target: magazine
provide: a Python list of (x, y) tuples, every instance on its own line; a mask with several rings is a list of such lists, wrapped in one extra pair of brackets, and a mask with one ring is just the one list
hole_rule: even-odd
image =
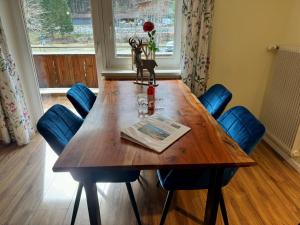
[(161, 152), (190, 130), (191, 128), (188, 127), (169, 119), (162, 116), (158, 114), (154, 114), (127, 128), (121, 130), (121, 137), (151, 149), (158, 152)]

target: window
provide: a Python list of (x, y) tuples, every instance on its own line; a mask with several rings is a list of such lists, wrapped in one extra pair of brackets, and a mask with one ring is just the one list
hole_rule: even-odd
[(102, 1), (103, 17), (103, 21), (104, 33), (106, 64), (106, 68), (127, 69), (131, 69), (131, 49), (128, 43), (128, 39), (131, 37), (137, 37), (142, 38), (145, 43), (148, 39), (148, 35), (143, 30), (143, 22), (150, 21), (155, 24), (156, 36), (156, 43), (159, 49), (156, 53), (156, 60), (159, 66), (159, 69), (179, 69), (180, 37), (181, 12), (180, 7), (180, 0), (113, 0), (111, 1)]
[(163, 1), (156, 0), (156, 1), (145, 0), (141, 1), (119, 0), (113, 0), (113, 13), (115, 49), (115, 54), (118, 56), (126, 55), (130, 54), (130, 49), (128, 45), (128, 41), (129, 37), (136, 36), (143, 38), (145, 41), (148, 38), (147, 33), (144, 32), (142, 28), (143, 24), (147, 21), (151, 21), (155, 24), (156, 34), (156, 42), (159, 49), (157, 54), (162, 55), (172, 55), (174, 48), (175, 19), (175, 0)]
[(23, 0), (25, 19), (33, 54), (55, 54), (59, 53), (64, 54), (80, 54), (84, 53), (95, 54), (93, 34), (93, 29), (91, 15), (91, 7), (90, 0)]

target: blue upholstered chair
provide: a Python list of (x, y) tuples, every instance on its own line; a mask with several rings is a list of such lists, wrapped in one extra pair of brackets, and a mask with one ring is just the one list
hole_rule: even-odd
[(96, 99), (96, 95), (87, 87), (84, 84), (80, 83), (76, 83), (76, 84), (71, 87), (71, 88), (67, 93), (67, 97), (73, 105), (82, 118), (85, 118), (88, 114), (94, 103)]
[[(265, 131), (264, 126), (245, 108), (241, 106), (236, 106), (223, 114), (218, 120), (219, 124), (232, 139), (236, 141), (243, 150), (249, 155), (251, 152), (262, 137)], [(163, 212), (161, 219), (160, 225), (163, 225), (170, 205), (173, 194), (175, 190), (185, 190), (208, 189), (209, 181), (210, 169), (202, 169), (158, 170), (157, 173), (161, 186), (168, 191), (168, 193)], [(226, 168), (224, 171), (222, 187), (223, 186), (227, 185), (237, 170), (237, 168)], [(224, 222), (225, 225), (228, 224), (228, 219), (224, 199), (222, 193), (220, 201), (221, 210)]]
[[(39, 132), (45, 139), (56, 153), (60, 155), (69, 141), (76, 133), (82, 124), (83, 120), (68, 109), (61, 105), (54, 105), (41, 117), (37, 124), (37, 128)], [(138, 179), (140, 171), (136, 170), (111, 170), (107, 169), (107, 170), (96, 171), (91, 173), (87, 178), (94, 182), (117, 182), (126, 183), (127, 190), (129, 194), (130, 200), (136, 217), (139, 225), (141, 224), (138, 210), (132, 189), (130, 182), (132, 182)], [(76, 217), (80, 201), (81, 194), (83, 186), (82, 183), (79, 183), (75, 200), (71, 223), (73, 225), (75, 222)], [(73, 178), (77, 181), (77, 176), (72, 174)]]
[(212, 86), (204, 93), (204, 94), (199, 97), (199, 101), (203, 104), (210, 114), (216, 119), (221, 115), (227, 105), (230, 101), (232, 97), (232, 96), (231, 92), (222, 85), (220, 84), (216, 84)]

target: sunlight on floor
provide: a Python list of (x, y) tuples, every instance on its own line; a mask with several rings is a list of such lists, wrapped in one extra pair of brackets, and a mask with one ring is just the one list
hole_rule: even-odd
[(66, 172), (62, 173), (55, 173), (51, 170), (58, 157), (48, 144), (46, 144), (45, 164), (44, 181), (44, 187), (48, 187), (49, 188), (44, 188), (43, 201), (47, 201), (45, 202), (52, 201), (59, 201), (68, 200), (72, 199), (75, 192), (77, 188), (78, 184), (77, 182), (73, 180), (71, 174)]
[[(77, 191), (78, 183), (72, 177), (70, 173), (66, 172), (52, 172), (52, 168), (56, 161), (58, 157), (56, 154), (48, 144), (46, 144), (45, 164), (44, 181), (44, 187), (43, 194), (43, 202), (54, 202), (68, 200), (66, 201), (72, 200)], [(99, 197), (105, 198), (105, 197), (109, 192), (111, 185), (110, 183), (98, 183), (97, 186)], [(83, 190), (81, 199), (85, 199), (85, 195)]]

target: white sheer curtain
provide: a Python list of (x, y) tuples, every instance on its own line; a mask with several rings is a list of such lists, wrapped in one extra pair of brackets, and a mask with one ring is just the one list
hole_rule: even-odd
[(18, 145), (23, 145), (29, 143), (34, 131), (26, 104), (23, 91), (22, 86), (19, 75), (16, 70), (16, 66), (10, 54), (6, 40), (5, 34), (2, 25), (1, 18), (0, 20), (0, 142), (9, 143), (13, 141), (16, 141)]

